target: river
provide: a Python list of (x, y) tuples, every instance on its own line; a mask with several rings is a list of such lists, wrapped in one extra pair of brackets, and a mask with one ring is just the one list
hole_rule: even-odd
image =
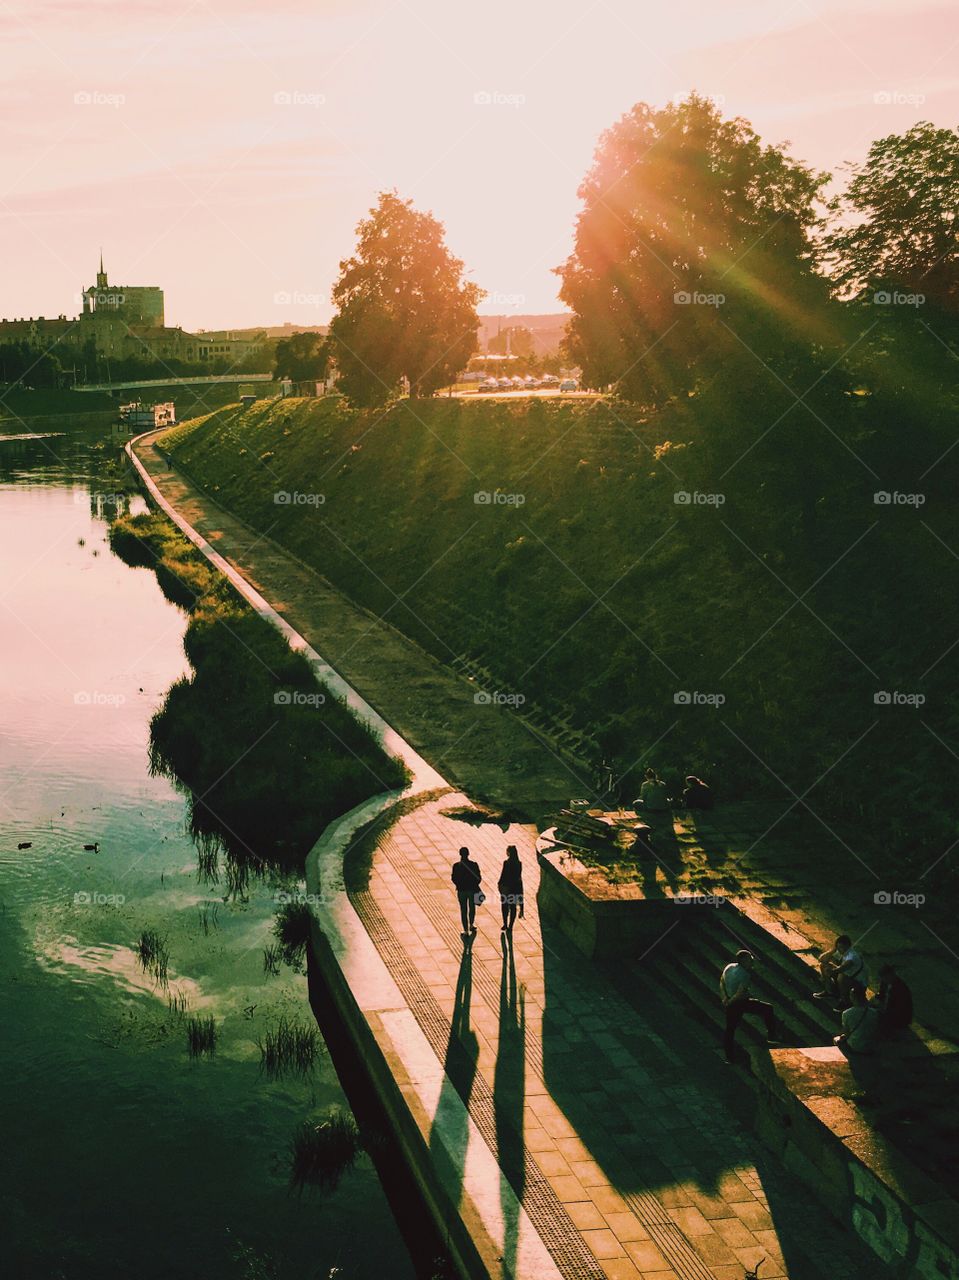
[[(200, 878), (183, 793), (148, 769), (149, 722), (172, 682), (188, 670), (182, 647), (186, 616), (163, 597), (152, 571), (127, 567), (108, 549), (108, 518), (127, 502), (118, 440), (108, 432), (73, 428), (65, 435), (29, 440), (0, 439), (0, 1076), (0, 1212), (4, 1273), (18, 1279), (115, 1280), (193, 1277), (256, 1280), (414, 1276), (414, 1269), (373, 1164), (365, 1155), (332, 1192), (288, 1190), (288, 1148), (299, 1124), (349, 1106), (326, 1053), (309, 1078), (269, 1082), (261, 1071), (258, 1041), (282, 1014), (310, 1024), (305, 977), (283, 966), (276, 977), (263, 971), (275, 903), (269, 887), (254, 882), (243, 900)], [(213, 1059), (189, 1057), (183, 1015), (170, 1007), (171, 991), (199, 1015), (214, 1015), (220, 1034)], [(134, 946), (145, 928), (165, 937), (170, 955), (168, 988), (141, 969)]]

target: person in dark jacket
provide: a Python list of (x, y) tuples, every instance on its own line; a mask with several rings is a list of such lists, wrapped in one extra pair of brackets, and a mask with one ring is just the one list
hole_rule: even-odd
[(501, 931), (511, 934), (518, 912), (520, 919), (524, 917), (523, 870), (516, 845), (509, 845), (507, 849), (507, 857), (504, 862), (498, 882), (503, 922)]
[(683, 806), (688, 809), (711, 810), (714, 806), (714, 796), (710, 787), (701, 779), (693, 775), (688, 775), (685, 780), (686, 785), (682, 797)]
[(482, 877), (479, 865), (469, 857), (469, 849), (464, 846), (459, 849), (459, 861), (453, 864), (451, 878), (457, 893), (464, 935), (476, 934), (475, 913), (477, 902), (482, 900), (480, 889)]
[(909, 1027), (913, 1019), (913, 1000), (911, 990), (907, 984), (897, 973), (894, 966), (887, 963), (880, 970), (880, 980), (878, 994), (875, 1003), (880, 1015), (880, 1024), (882, 1033), (887, 1036), (891, 1036)]

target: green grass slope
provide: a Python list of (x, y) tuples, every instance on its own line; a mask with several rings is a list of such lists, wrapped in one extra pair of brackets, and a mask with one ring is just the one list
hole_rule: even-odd
[[(941, 470), (926, 478), (923, 505), (875, 503), (875, 490), (911, 490), (908, 448), (891, 448), (856, 402), (840, 429), (802, 435), (791, 423), (772, 431), (776, 405), (752, 404), (745, 386), (733, 417), (722, 401), (689, 400), (650, 417), (603, 402), (441, 400), (399, 405), (379, 414), (351, 412), (334, 398), (227, 408), (181, 426), (167, 437), (175, 463), (221, 503), (316, 568), (331, 582), (448, 663), (465, 658), (484, 673), (484, 687), (569, 721), (615, 761), (630, 794), (647, 762), (677, 781), (686, 771), (706, 774), (724, 795), (766, 794), (785, 810), (800, 796), (822, 818), (824, 842), (854, 825), (863, 848), (899, 872), (903, 890), (957, 837), (953, 797), (959, 730), (950, 648), (959, 632), (959, 520), (951, 508), (952, 479)], [(949, 856), (936, 869), (937, 884), (952, 872)]]

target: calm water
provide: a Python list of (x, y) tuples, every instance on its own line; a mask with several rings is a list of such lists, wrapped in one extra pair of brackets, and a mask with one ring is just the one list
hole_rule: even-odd
[[(2, 1271), (16, 1277), (120, 1278), (225, 1277), (412, 1277), (413, 1271), (374, 1169), (365, 1157), (332, 1194), (289, 1194), (285, 1152), (298, 1123), (347, 1104), (327, 1056), (307, 1083), (268, 1083), (261, 1075), (257, 1039), (285, 1011), (310, 1024), (305, 978), (284, 969), (279, 977), (264, 977), (262, 956), (274, 908), (270, 887), (253, 884), (247, 901), (223, 901), (225, 887), (199, 882), (196, 851), (187, 833), (185, 797), (147, 771), (148, 723), (171, 683), (187, 669), (181, 646), (186, 617), (163, 598), (151, 571), (128, 568), (108, 550), (106, 518), (116, 510), (118, 444), (102, 433), (39, 440), (0, 440), (0, 1191)], [(132, 948), (144, 928), (155, 928), (169, 940), (171, 989), (185, 996), (191, 1011), (214, 1015), (221, 1031), (215, 1060), (190, 1061), (183, 1021), (168, 1009), (168, 995), (140, 971)]]

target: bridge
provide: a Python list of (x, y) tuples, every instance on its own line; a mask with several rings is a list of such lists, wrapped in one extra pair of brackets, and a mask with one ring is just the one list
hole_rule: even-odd
[(272, 383), (274, 379), (271, 373), (248, 373), (246, 374), (226, 374), (171, 377), (156, 379), (145, 379), (121, 380), (102, 383), (77, 385), (74, 390), (81, 392), (102, 392), (165, 388), (181, 386), (210, 386), (228, 384), (255, 384)]

